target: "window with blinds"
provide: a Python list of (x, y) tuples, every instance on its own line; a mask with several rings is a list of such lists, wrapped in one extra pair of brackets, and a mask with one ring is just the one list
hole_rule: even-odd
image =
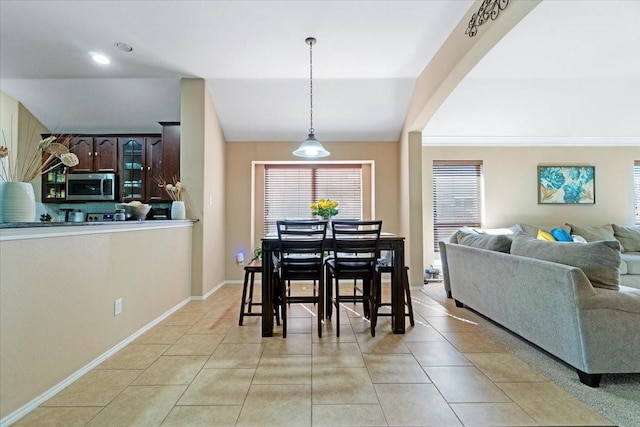
[(481, 203), (482, 161), (434, 161), (432, 182), (433, 188), (434, 250), (439, 253), (438, 241), (449, 238), (457, 229), (464, 226), (473, 227), (481, 227)]
[(266, 234), (276, 233), (276, 221), (284, 219), (294, 219), (311, 218), (310, 204), (321, 198), (328, 198), (339, 202), (339, 217), (346, 219), (361, 219), (363, 215), (362, 196), (362, 165), (358, 164), (310, 165), (275, 165), (265, 165), (264, 218), (264, 229)]
[(634, 188), (635, 210), (635, 224), (640, 226), (640, 161), (636, 160), (634, 163)]

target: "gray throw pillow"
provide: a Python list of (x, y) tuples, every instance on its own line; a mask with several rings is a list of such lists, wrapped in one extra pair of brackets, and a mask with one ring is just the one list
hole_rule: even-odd
[(489, 250), (507, 253), (509, 253), (512, 240), (510, 236), (506, 235), (498, 235), (480, 234), (476, 232), (470, 232), (459, 230), (456, 232), (458, 244)]
[(624, 252), (640, 252), (640, 226), (624, 226), (613, 224), (612, 223), (612, 227), (614, 232), (615, 239), (620, 242)]
[(580, 268), (585, 274), (593, 286), (613, 290), (618, 290), (620, 281), (619, 274), (619, 269), (621, 261), (619, 242), (615, 241), (600, 241), (583, 244), (560, 242), (552, 242), (535, 239), (519, 233), (513, 240), (510, 252), (511, 254), (534, 258)]
[(615, 240), (613, 229), (611, 224), (607, 224), (602, 226), (580, 226), (572, 224), (567, 223), (566, 225), (570, 226), (571, 230), (571, 234), (579, 235), (585, 238), (587, 242), (602, 241), (611, 241)]

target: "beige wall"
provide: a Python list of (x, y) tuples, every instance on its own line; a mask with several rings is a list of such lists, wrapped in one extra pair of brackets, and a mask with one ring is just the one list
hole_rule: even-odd
[(200, 220), (194, 226), (193, 242), (192, 285), (191, 295), (198, 297), (203, 296), (220, 284), (224, 283), (225, 277), (224, 257), (226, 236), (225, 227), (225, 168), (225, 152), (226, 146), (214, 106), (205, 79), (183, 79), (181, 83), (181, 178), (185, 185), (186, 195), (187, 217)]
[[(190, 296), (191, 236), (192, 228), (189, 224), (178, 228), (102, 233), (88, 233), (84, 227), (82, 234), (34, 239), (0, 241), (0, 247), (0, 366), (0, 419), (6, 416), (53, 387)], [(114, 317), (114, 302), (118, 297), (123, 299), (123, 313)], [(78, 232), (78, 227), (65, 227), (57, 231)], [(109, 226), (95, 226), (96, 231)]]
[[(227, 198), (226, 203), (226, 229), (227, 243), (224, 255), (227, 280), (240, 280), (243, 276), (243, 268), (235, 263), (235, 255), (239, 250), (250, 256), (253, 251), (252, 240), (256, 241), (256, 245), (260, 244), (259, 237), (252, 239), (251, 232), (252, 170), (252, 161), (300, 161), (290, 153), (300, 144), (291, 142), (227, 142), (226, 159), (226, 177), (225, 181)], [(383, 227), (385, 231), (396, 233), (400, 230), (398, 218), (399, 184), (398, 179), (398, 151), (396, 142), (322, 142), (331, 153), (328, 161), (374, 161), (375, 179), (374, 185), (375, 209), (375, 218), (383, 220)]]
[[(0, 145), (5, 145), (9, 147), (11, 160), (15, 166), (15, 156), (18, 151), (18, 147), (26, 145), (27, 138), (33, 138), (30, 142), (31, 147), (35, 147), (40, 138), (42, 133), (50, 133), (35, 116), (20, 103), (11, 97), (1, 92), (0, 93), (0, 123), (1, 135)], [(41, 200), (41, 179), (38, 177), (32, 181), (37, 202)], [(22, 156), (26, 155), (30, 156), (32, 153), (23, 153)]]
[(439, 107), (465, 76), (487, 52), (525, 16), (538, 5), (541, 0), (530, 0), (511, 3), (508, 8), (500, 13), (500, 19), (486, 21), (474, 37), (469, 37), (464, 33), (472, 16), (480, 7), (483, 1), (476, 0), (445, 42), (417, 79), (402, 131), (399, 145), (400, 155), (400, 184), (401, 188), (400, 211), (402, 234), (407, 236), (407, 251), (411, 284), (422, 283), (422, 270), (419, 265), (424, 256), (422, 240), (414, 238), (423, 234), (422, 219), (424, 214), (421, 210), (423, 203), (419, 177), (423, 172), (418, 160), (420, 143), (417, 134), (422, 131)]
[[(433, 160), (483, 160), (484, 193), (483, 226), (490, 228), (509, 226), (519, 222), (535, 225), (556, 225), (568, 222), (583, 225), (601, 225), (607, 223), (634, 225), (633, 160), (640, 160), (640, 147), (450, 147), (426, 147), (422, 149), (423, 169), (424, 266), (428, 266), (433, 262), (432, 169)], [(538, 205), (537, 200), (537, 166), (554, 164), (563, 165), (595, 165), (595, 191), (596, 203), (592, 205)]]

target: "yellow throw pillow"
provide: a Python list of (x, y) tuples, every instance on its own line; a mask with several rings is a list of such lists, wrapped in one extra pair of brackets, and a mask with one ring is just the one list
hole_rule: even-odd
[(551, 241), (556, 241), (556, 240), (553, 235), (549, 233), (539, 229), (537, 234), (537, 238), (538, 240)]

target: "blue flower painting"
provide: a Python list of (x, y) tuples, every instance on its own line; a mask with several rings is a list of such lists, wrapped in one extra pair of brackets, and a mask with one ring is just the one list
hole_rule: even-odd
[(544, 204), (595, 204), (595, 178), (593, 166), (539, 166), (538, 171), (539, 203)]

